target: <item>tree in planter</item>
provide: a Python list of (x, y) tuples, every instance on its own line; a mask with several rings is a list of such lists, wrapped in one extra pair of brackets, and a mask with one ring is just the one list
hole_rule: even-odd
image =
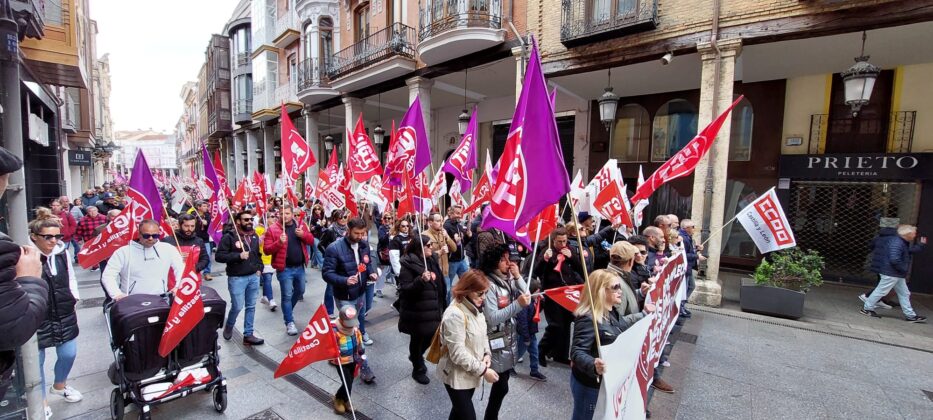
[(821, 272), (824, 267), (824, 261), (817, 251), (813, 250), (804, 251), (797, 248), (789, 248), (769, 254), (754, 271), (753, 278), (757, 284), (778, 287), (798, 291), (806, 292), (812, 287), (820, 286), (823, 282)]

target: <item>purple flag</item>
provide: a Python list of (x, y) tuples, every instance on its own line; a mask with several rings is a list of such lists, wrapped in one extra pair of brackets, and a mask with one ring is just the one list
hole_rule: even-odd
[(151, 219), (160, 222), (163, 215), (163, 204), (157, 187), (147, 162), (141, 150), (137, 154), (137, 155), (128, 185), (127, 195), (133, 201), (137, 202), (146, 208), (149, 212), (144, 218)]
[(205, 146), (202, 146), (202, 156), (205, 176), (212, 186), (213, 192), (210, 199), (210, 215), (211, 219), (208, 228), (208, 234), (218, 245), (222, 236), (223, 226), (227, 221), (230, 216), (227, 199), (225, 191), (218, 178), (213, 164), (209, 154)]
[(563, 160), (552, 103), (541, 68), (536, 42), (532, 38), (532, 53), (519, 101), (515, 111), (505, 149), (500, 161), (499, 173), (493, 183), (491, 203), (486, 211), (483, 223), (483, 228), (497, 228), (527, 246), (531, 243), (527, 235), (527, 223), (548, 206), (553, 204), (570, 191), (570, 183)]
[(472, 180), (470, 175), (470, 171), (477, 167), (476, 136), (477, 129), (476, 108), (474, 107), (467, 129), (462, 138), (460, 143), (444, 164), (442, 170), (453, 175), (456, 180), (459, 181), (461, 194), (471, 189), (472, 185)]
[(410, 176), (415, 176), (421, 172), (431, 164), (431, 153), (423, 117), (420, 99), (420, 94), (415, 99), (401, 121), (397, 133), (397, 140), (400, 145), (406, 164), (406, 168), (412, 171)]

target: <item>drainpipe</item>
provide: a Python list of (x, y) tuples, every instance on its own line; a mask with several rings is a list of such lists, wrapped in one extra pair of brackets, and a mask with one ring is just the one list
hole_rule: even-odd
[(528, 56), (528, 51), (527, 44), (523, 36), (519, 33), (517, 29), (514, 25), (510, 16), (508, 22), (509, 26), (513, 33), (519, 41), (522, 49), (522, 57), (521, 55), (522, 63), (521, 77), (523, 81), (525, 70), (526, 64)]
[[(712, 7), (712, 25), (710, 39), (710, 44), (715, 51), (714, 74), (713, 96), (711, 117), (715, 118), (718, 114), (719, 88), (719, 83), (721, 68), (721, 52), (718, 46), (720, 10), (720, 0), (713, 0)], [(710, 236), (711, 211), (712, 205), (714, 179), (714, 165), (710, 161), (707, 166), (706, 180), (704, 191), (704, 210), (702, 224), (701, 236), (705, 242)], [(702, 269), (701, 276), (705, 278), (706, 262), (703, 262), (700, 268)]]

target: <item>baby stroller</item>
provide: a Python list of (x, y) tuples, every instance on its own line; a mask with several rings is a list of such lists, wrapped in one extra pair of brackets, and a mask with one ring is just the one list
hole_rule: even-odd
[(105, 311), (115, 362), (108, 373), (116, 388), (112, 391), (110, 400), (111, 418), (115, 420), (123, 420), (125, 405), (136, 404), (140, 410), (140, 419), (147, 420), (151, 418), (151, 406), (187, 396), (197, 391), (212, 392), (214, 410), (223, 413), (227, 405), (226, 381), (219, 370), (218, 339), (217, 330), (222, 327), (227, 303), (211, 288), (201, 286), (205, 315), (199, 323), (165, 359), (157, 352), (170, 309), (170, 295), (130, 295), (118, 301), (108, 304)]

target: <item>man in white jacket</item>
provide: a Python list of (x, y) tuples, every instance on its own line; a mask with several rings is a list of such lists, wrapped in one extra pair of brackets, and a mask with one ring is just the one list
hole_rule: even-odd
[(138, 239), (116, 250), (110, 258), (101, 280), (108, 295), (114, 299), (118, 300), (130, 294), (161, 294), (168, 291), (167, 284), (169, 269), (173, 269), (175, 284), (179, 284), (184, 271), (184, 263), (178, 250), (171, 244), (160, 242), (160, 229), (159, 224), (152, 220), (148, 219), (141, 222), (138, 230), (139, 234)]

